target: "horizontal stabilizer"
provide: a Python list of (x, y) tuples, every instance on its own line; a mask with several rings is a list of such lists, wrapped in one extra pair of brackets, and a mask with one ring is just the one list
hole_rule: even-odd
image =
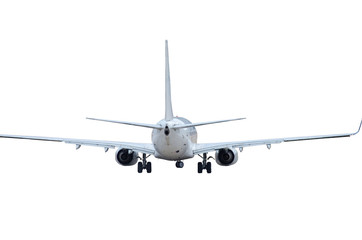
[(172, 128), (175, 129), (185, 128), (192, 127), (200, 126), (204, 125), (208, 125), (213, 124), (226, 122), (240, 120), (247, 119), (245, 118), (237, 118), (235, 119), (222, 120), (216, 121), (203, 122), (197, 123), (185, 124), (173, 126)]
[(136, 123), (132, 122), (121, 121), (109, 120), (93, 118), (88, 118), (88, 117), (85, 119), (91, 120), (107, 122), (122, 124), (135, 126), (142, 127), (150, 128), (155, 129), (163, 129), (162, 126), (155, 124)]

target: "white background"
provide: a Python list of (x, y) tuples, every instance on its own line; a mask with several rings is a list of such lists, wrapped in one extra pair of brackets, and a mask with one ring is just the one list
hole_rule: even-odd
[[(169, 39), (173, 105), (174, 113), (195, 122), (240, 117), (249, 119), (237, 122), (198, 127), (199, 142), (212, 142), (350, 132), (356, 131), (361, 117), (362, 7), (359, 1), (128, 1), (0, 1), (0, 133), (145, 142), (150, 142), (151, 131), (147, 129), (84, 120), (86, 116), (120, 120), (154, 123), (164, 117), (164, 40)], [(9, 139), (0, 139), (0, 239), (7, 239), (299, 239), (362, 239), (362, 160), (361, 135), (350, 138), (275, 144), (269, 152), (265, 146), (246, 148), (233, 167), (222, 167), (213, 162), (213, 174), (196, 174), (198, 157), (185, 161), (184, 169), (176, 169), (173, 163), (152, 158), (153, 174), (138, 174), (135, 167), (122, 167), (115, 162), (112, 149), (106, 155), (101, 148), (83, 147), (76, 152), (74, 145)]]

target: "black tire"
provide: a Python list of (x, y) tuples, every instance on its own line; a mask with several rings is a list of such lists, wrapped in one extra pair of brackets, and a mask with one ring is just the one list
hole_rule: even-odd
[(151, 173), (152, 171), (152, 166), (151, 162), (147, 162), (146, 167), (147, 173)]
[(179, 161), (177, 162), (176, 163), (176, 167), (179, 168), (183, 168), (184, 164), (183, 162)]
[(212, 169), (211, 168), (211, 162), (207, 162), (206, 167), (207, 173), (211, 173)]
[(138, 162), (138, 173), (142, 173), (143, 169), (143, 163), (142, 162)]
[(202, 173), (203, 169), (202, 162), (198, 162), (198, 173)]

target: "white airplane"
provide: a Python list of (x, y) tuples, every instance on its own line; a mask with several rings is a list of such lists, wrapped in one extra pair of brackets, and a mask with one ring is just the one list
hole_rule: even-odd
[(215, 159), (218, 164), (222, 166), (229, 166), (235, 164), (238, 159), (238, 155), (237, 148), (241, 152), (246, 147), (260, 145), (266, 145), (269, 150), (272, 144), (287, 142), (330, 138), (349, 137), (358, 133), (361, 130), (362, 120), (359, 126), (358, 130), (354, 133), (323, 135), (297, 137), (279, 138), (258, 140), (231, 142), (211, 143), (197, 144), (197, 132), (195, 127), (205, 125), (225, 122), (246, 119), (240, 118), (207, 122), (193, 123), (186, 119), (181, 117), (174, 117), (172, 108), (169, 64), (168, 43), (166, 39), (165, 46), (165, 118), (160, 121), (156, 124), (149, 124), (110, 120), (91, 118), (86, 119), (150, 128), (153, 129), (152, 134), (152, 143), (139, 143), (108, 141), (80, 139), (14, 135), (10, 135), (0, 134), (0, 138), (9, 138), (60, 142), (75, 144), (77, 150), (83, 145), (103, 147), (106, 153), (111, 148), (117, 148), (115, 155), (115, 159), (120, 165), (127, 166), (135, 165), (138, 161), (138, 172), (141, 173), (145, 168), (149, 174), (152, 170), (151, 163), (146, 159), (152, 155), (157, 158), (172, 161), (176, 161), (176, 167), (181, 169), (184, 165), (183, 160), (193, 158), (196, 154), (202, 158), (202, 162), (198, 162), (197, 169), (200, 174), (205, 168), (207, 173), (211, 173), (211, 163), (209, 159), (214, 157), (207, 157), (209, 152), (215, 152)]

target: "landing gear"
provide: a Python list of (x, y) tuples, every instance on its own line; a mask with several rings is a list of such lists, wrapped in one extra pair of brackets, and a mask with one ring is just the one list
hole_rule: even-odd
[(202, 162), (198, 162), (198, 173), (202, 173), (203, 170), (203, 166)]
[(147, 173), (151, 173), (152, 169), (152, 167), (151, 162), (147, 162), (146, 167)]
[(203, 161), (202, 162), (198, 162), (198, 167), (197, 169), (198, 173), (202, 173), (204, 168), (205, 170), (206, 168), (207, 173), (211, 173), (212, 172), (211, 163), (212, 162), (208, 162), (206, 161), (213, 157), (209, 156), (211, 157), (207, 157), (207, 153), (203, 153), (203, 156), (198, 155), (201, 157), (202, 157)]
[(176, 163), (176, 167), (179, 168), (183, 168), (184, 167), (184, 163), (181, 161), (177, 161)]
[(211, 173), (211, 162), (207, 162), (206, 167), (207, 173)]
[(142, 173), (144, 168), (145, 170), (146, 168), (147, 173), (151, 173), (152, 171), (152, 166), (151, 162), (147, 162), (146, 158), (147, 159), (150, 155), (146, 156), (145, 152), (144, 154), (143, 152), (142, 159), (141, 157), (142, 161), (143, 162), (138, 162), (138, 168), (137, 166), (138, 173)]
[(143, 163), (142, 162), (138, 162), (138, 173), (142, 173), (143, 169)]

